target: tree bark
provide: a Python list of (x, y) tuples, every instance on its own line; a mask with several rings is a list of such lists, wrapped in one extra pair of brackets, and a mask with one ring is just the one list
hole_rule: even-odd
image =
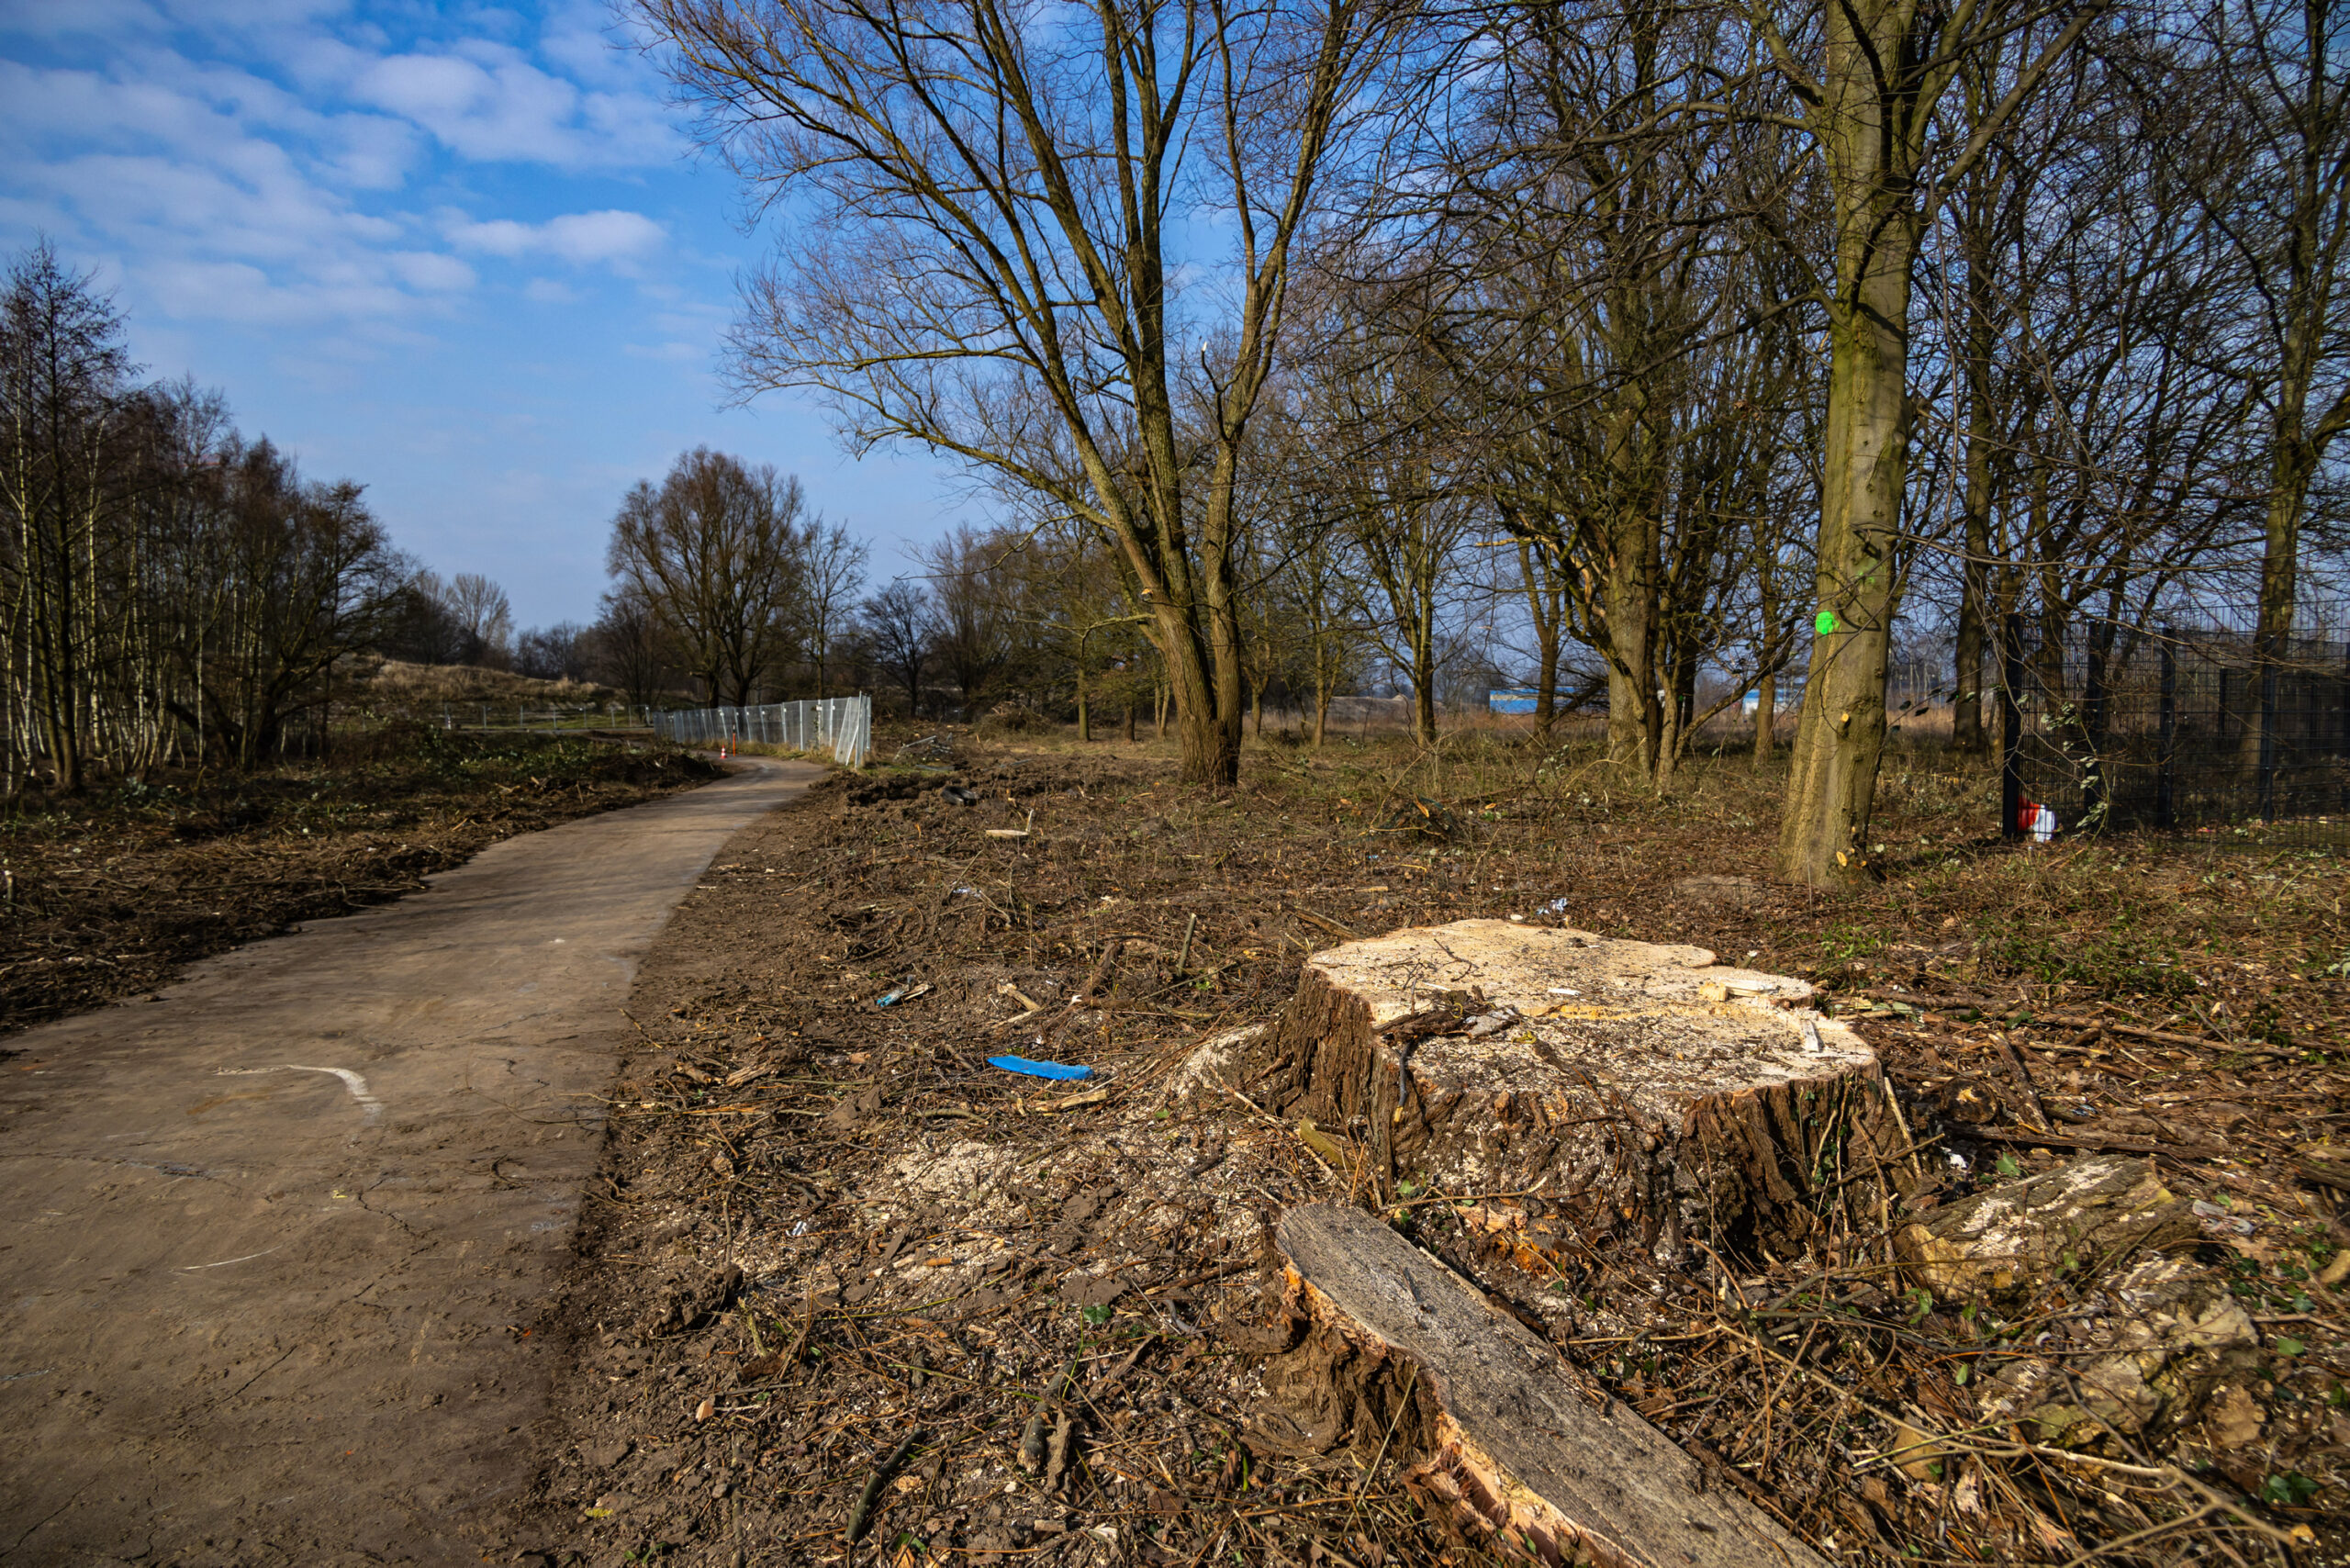
[(1907, 455), (1906, 329), (1910, 247), (1903, 243), (1898, 263), (1877, 262), (1855, 289), (1856, 298), (1831, 312), (1831, 367), (1816, 597), (1826, 619), (1815, 633), (1780, 836), (1778, 867), (1787, 879), (1819, 888), (1860, 875), (1886, 723), (1885, 699), (1892, 619), (1897, 605), (1896, 549)]
[[(1824, 1567), (1823, 1560), (1733, 1491), (1711, 1484), (1703, 1466), (1664, 1434), (1611, 1398), (1583, 1370), (1486, 1300), (1481, 1291), (1375, 1218), (1351, 1207), (1316, 1204), (1285, 1215), (1275, 1239), (1287, 1265), (1285, 1308), (1304, 1341), (1265, 1369), (1269, 1403), (1248, 1428), (1249, 1439), (1278, 1451), (1321, 1452), (1350, 1431), (1360, 1450), (1389, 1450), (1415, 1460), (1402, 1479), (1433, 1518), (1449, 1518), (1505, 1560), (1540, 1563), (1591, 1562), (1607, 1568)], [(1304, 1423), (1275, 1403), (1292, 1390), (1308, 1417)]]
[(1537, 736), (1546, 745), (1550, 739), (1558, 713), (1558, 686), (1562, 623), (1564, 620), (1563, 588), (1557, 581), (1547, 555), (1541, 565), (1537, 565), (1535, 546), (1521, 535), (1517, 543), (1530, 618), (1536, 631), (1538, 659), (1535, 722)]
[(1644, 777), (1652, 773), (1660, 719), (1656, 691), (1656, 624), (1658, 610), (1658, 521), (1650, 510), (1620, 501), (1611, 543), (1606, 587), (1606, 655), (1608, 673), (1608, 748), (1610, 760), (1620, 766), (1638, 768)]

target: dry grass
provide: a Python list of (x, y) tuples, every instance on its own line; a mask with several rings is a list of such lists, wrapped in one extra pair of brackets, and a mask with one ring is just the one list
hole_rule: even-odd
[(544, 680), (483, 666), (423, 665), (382, 659), (356, 672), (348, 692), (338, 689), (338, 702), (354, 702), (386, 714), (422, 709), (435, 703), (477, 703), (562, 707), (599, 707), (621, 701), (623, 694), (615, 688), (568, 679)]
[[(565, 1318), (601, 1376), (581, 1379), (525, 1540), (557, 1551), (673, 1551), (688, 1561), (841, 1562), (854, 1503), (909, 1431), (925, 1434), (862, 1551), (914, 1562), (1472, 1562), (1483, 1553), (1424, 1513), (1373, 1442), (1297, 1455), (1263, 1437), (1268, 1221), (1292, 1203), (1367, 1197), (1242, 1103), (1167, 1093), (1201, 1041), (1277, 1011), (1304, 954), (1347, 933), (1513, 913), (1644, 940), (1684, 941), (1815, 980), (1881, 1051), (1936, 1176), (1905, 1208), (1841, 1203), (1813, 1255), (1679, 1271), (1615, 1251), (1566, 1251), (1532, 1269), (1444, 1202), (1408, 1210), (1411, 1231), (1830, 1555), (1848, 1562), (2275, 1562), (2299, 1529), (2331, 1560), (2344, 1551), (2346, 1304), (2313, 1278), (2350, 1237), (2298, 1161), (2305, 1146), (2344, 1137), (2350, 936), (2328, 863), (2111, 840), (2028, 851), (1987, 837), (1989, 778), (1917, 752), (1886, 779), (1877, 885), (1830, 898), (1768, 879), (1777, 780), (1738, 759), (1695, 764), (1668, 801), (1630, 787), (1591, 753), (1464, 736), (1427, 754), (1403, 745), (1251, 747), (1236, 791), (1176, 785), (1171, 745), (1024, 735), (963, 746), (953, 772), (883, 767), (773, 818), (733, 844), (678, 919), (632, 1004), (648, 1048), (629, 1070)], [(1919, 1297), (1891, 1268), (1885, 1225), (2098, 1146), (2157, 1148), (2170, 1187), (2224, 1214), (2194, 1256), (2254, 1316), (2262, 1341), (2235, 1374), (2263, 1416), (2252, 1440), (2200, 1423), (2068, 1456), (1979, 1414), (1984, 1378), (2022, 1360), (2063, 1367), (2094, 1352), (2095, 1282), (2065, 1281), (1998, 1316)], [(980, 1062), (1006, 1047), (1105, 1068), (1107, 1095), (1072, 1104)], [(1030, 1414), (1068, 1415), (1083, 1459), (1048, 1486), (1016, 1462)], [(2037, 1144), (2020, 1122), (2005, 1047), (2084, 1120)], [(1895, 1458), (1897, 1421), (1934, 1439), (1930, 1462)], [(1065, 1005), (1121, 939), (1094, 1006)], [(887, 1011), (874, 998), (910, 981), (932, 990)], [(964, 809), (937, 793), (952, 778), (984, 797)]]

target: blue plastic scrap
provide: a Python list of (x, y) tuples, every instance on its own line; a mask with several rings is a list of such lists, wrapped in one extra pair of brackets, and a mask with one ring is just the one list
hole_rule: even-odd
[(999, 1056), (987, 1058), (990, 1065), (1005, 1070), (1054, 1080), (1083, 1080), (1091, 1077), (1093, 1070), (1086, 1066), (1033, 1060), (1016, 1056)]

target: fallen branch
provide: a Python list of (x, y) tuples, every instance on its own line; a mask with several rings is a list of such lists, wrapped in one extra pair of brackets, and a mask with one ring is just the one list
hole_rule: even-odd
[(2020, 1146), (2041, 1146), (2105, 1152), (2123, 1152), (2165, 1158), (2182, 1162), (2224, 1155), (2224, 1148), (2207, 1146), (2176, 1146), (2114, 1135), (2071, 1135), (2047, 1131), (2022, 1130), (2009, 1132), (1978, 1126), (1968, 1128), (1964, 1136), (1982, 1140)]

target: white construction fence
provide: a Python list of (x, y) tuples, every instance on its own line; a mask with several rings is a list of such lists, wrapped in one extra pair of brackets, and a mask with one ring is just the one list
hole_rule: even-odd
[(837, 763), (853, 767), (863, 766), (871, 746), (871, 697), (860, 696), (742, 707), (729, 707), (652, 713), (649, 722), (656, 733), (681, 745), (713, 747), (727, 744), (758, 743), (807, 752), (828, 751)]

